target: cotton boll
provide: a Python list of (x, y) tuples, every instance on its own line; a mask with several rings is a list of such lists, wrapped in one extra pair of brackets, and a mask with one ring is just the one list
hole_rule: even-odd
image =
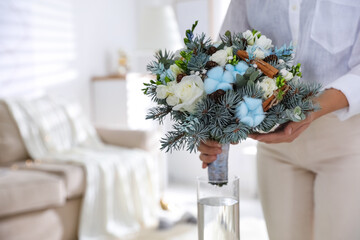
[(215, 79), (221, 79), (224, 71), (222, 67), (218, 66), (216, 67), (215, 67), (211, 69), (207, 72), (207, 76), (210, 78)]
[(242, 118), (241, 121), (243, 123), (246, 125), (253, 127), (254, 125), (254, 121), (251, 117), (247, 116), (246, 116)]
[(216, 91), (217, 86), (219, 82), (211, 78), (206, 78), (204, 82), (204, 89), (206, 93), (206, 94), (210, 94), (215, 91)]
[(238, 114), (239, 114), (241, 118), (245, 117), (248, 113), (248, 109), (245, 103), (244, 102), (240, 105)]
[(229, 64), (228, 63), (225, 67), (226, 70), (229, 71), (235, 71), (235, 67), (233, 65)]
[(231, 90), (232, 89), (232, 85), (228, 83), (222, 82), (223, 83), (219, 83), (217, 86), (217, 89), (215, 90), (221, 89), (225, 91)]
[(238, 72), (242, 75), (244, 74), (249, 67), (247, 63), (244, 61), (240, 61), (235, 67), (236, 71)]
[(222, 80), (225, 82), (230, 83), (234, 83), (235, 81), (234, 77), (231, 72), (227, 71), (224, 71), (224, 73), (222, 77)]
[(262, 101), (259, 99), (252, 98), (246, 97), (244, 97), (244, 100), (247, 106), (250, 111), (254, 111), (259, 105), (259, 102), (261, 105)]
[(239, 121), (251, 127), (255, 127), (261, 123), (264, 119), (265, 115), (262, 108), (262, 100), (256, 98), (244, 97), (244, 100), (237, 106), (236, 111), (236, 116), (241, 120)]
[(263, 115), (256, 115), (254, 118), (253, 125), (254, 127), (258, 125), (264, 120), (265, 116), (266, 115), (261, 114)]

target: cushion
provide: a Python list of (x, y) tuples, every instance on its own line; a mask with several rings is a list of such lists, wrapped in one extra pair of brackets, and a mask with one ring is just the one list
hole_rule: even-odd
[(0, 159), (0, 165), (11, 162), (23, 160), (29, 158), (27, 151), (23, 142), (16, 124), (11, 115), (5, 103), (0, 100)]
[(84, 193), (86, 181), (85, 183), (85, 172), (83, 168), (80, 164), (72, 163), (63, 163), (59, 162), (55, 163), (43, 162), (36, 161), (35, 163), (32, 161), (26, 161), (28, 162), (17, 163), (16, 166), (21, 169), (26, 170), (31, 170), (43, 172), (55, 175), (61, 178), (65, 184), (66, 190), (66, 195), (68, 199), (76, 198), (80, 196)]
[(13, 170), (6, 168), (0, 168), (0, 217), (36, 210), (44, 209), (53, 206), (59, 206), (65, 203), (66, 199), (66, 193), (64, 183), (60, 178), (43, 172), (18, 170)]

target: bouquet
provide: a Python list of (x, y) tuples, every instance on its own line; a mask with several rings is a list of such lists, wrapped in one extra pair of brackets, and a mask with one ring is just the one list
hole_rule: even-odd
[[(255, 30), (238, 33), (232, 33), (228, 31), (221, 37), (221, 42), (213, 42), (203, 33), (195, 36), (194, 31), (197, 25), (197, 20), (190, 29), (186, 31), (185, 47), (174, 53), (165, 50), (156, 53), (155, 60), (148, 64), (147, 68), (154, 76), (154, 80), (144, 84), (144, 94), (148, 95), (158, 105), (148, 111), (147, 119), (153, 119), (163, 123), (165, 116), (169, 115), (174, 122), (173, 127), (161, 140), (161, 149), (168, 151), (185, 149), (191, 152), (196, 151), (201, 141), (214, 140), (224, 145), (223, 150), (227, 151), (229, 143), (238, 142), (247, 138), (249, 133), (268, 132), (280, 125), (290, 121), (303, 121), (308, 113), (317, 110), (317, 106), (313, 104), (313, 97), (319, 93), (321, 87), (319, 84), (302, 82), (300, 64), (293, 65), (294, 48), (291, 43), (278, 48), (272, 45), (272, 40)], [(218, 181), (227, 181), (227, 159), (219, 155), (217, 160), (209, 166), (209, 180)]]

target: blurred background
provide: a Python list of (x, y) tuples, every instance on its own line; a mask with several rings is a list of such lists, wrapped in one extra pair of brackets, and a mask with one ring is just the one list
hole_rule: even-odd
[[(152, 59), (154, 51), (164, 48), (174, 51), (182, 47), (185, 30), (191, 27), (195, 20), (200, 20), (196, 32), (204, 32), (213, 39), (217, 40), (230, 0), (1, 0), (0, 5), (0, 98), (5, 98), (45, 93), (53, 97), (80, 104), (84, 113), (94, 125), (121, 129), (146, 130), (163, 133), (170, 126), (168, 121), (163, 127), (154, 122), (145, 120), (146, 111), (151, 105), (150, 101), (141, 93), (142, 83), (151, 79), (146, 70), (146, 64)], [(256, 142), (248, 140), (240, 144), (231, 146), (230, 159), (230, 174), (240, 176), (241, 211), (240, 215), (242, 239), (267, 239), (266, 232), (257, 193), (256, 166)], [(196, 214), (196, 177), (206, 175), (206, 170), (202, 169), (198, 154), (190, 154), (184, 151), (164, 154), (161, 189), (162, 198), (166, 204), (182, 211)], [(196, 239), (196, 224), (180, 230), (172, 228), (151, 239)]]

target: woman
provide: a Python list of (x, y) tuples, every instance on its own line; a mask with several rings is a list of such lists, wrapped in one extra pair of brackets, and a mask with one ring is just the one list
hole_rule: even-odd
[[(259, 141), (257, 159), (260, 196), (270, 240), (355, 240), (360, 239), (360, 115), (360, 23), (360, 1), (356, 0), (275, 0), (271, 1), (257, 0), (232, 0), (221, 32), (228, 30), (239, 32), (249, 29), (255, 29), (272, 39), (275, 46), (280, 46), (291, 41), (297, 46), (294, 62), (302, 63), (303, 81), (315, 81), (321, 83), (325, 90), (316, 100), (322, 109), (317, 112), (312, 113), (303, 122), (290, 122), (275, 132), (267, 134), (254, 134), (249, 137)], [(199, 149), (204, 168), (215, 159), (221, 149), (218, 143), (209, 141), (200, 145)]]

